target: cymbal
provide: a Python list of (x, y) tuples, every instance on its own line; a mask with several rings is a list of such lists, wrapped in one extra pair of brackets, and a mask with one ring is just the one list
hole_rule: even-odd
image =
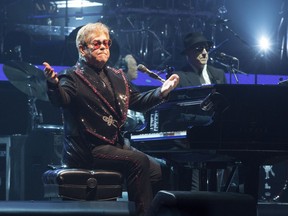
[(11, 60), (12, 61), (8, 61), (3, 65), (3, 69), (6, 76), (12, 85), (13, 85), (18, 89), (30, 97), (45, 101), (48, 101), (47, 90), (47, 86), (46, 79), (44, 75), (44, 72), (35, 66), (29, 63), (19, 61)]

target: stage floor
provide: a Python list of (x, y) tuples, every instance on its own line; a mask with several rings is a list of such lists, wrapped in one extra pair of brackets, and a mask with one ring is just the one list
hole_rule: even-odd
[(103, 215), (108, 216), (131, 215), (135, 215), (135, 210), (134, 203), (126, 201), (4, 201), (0, 203), (0, 216), (11, 215), (65, 215), (80, 215), (78, 216), (93, 215), (101, 216)]
[(288, 214), (288, 203), (275, 203), (263, 202), (259, 202), (258, 205), (258, 216), (287, 216)]
[[(134, 203), (126, 201), (2, 201), (0, 204), (0, 216), (11, 215), (65, 215), (79, 215), (83, 216), (87, 215), (108, 216), (117, 216), (121, 215), (126, 216), (131, 216), (135, 215), (135, 208)], [(258, 203), (258, 216), (287, 216), (288, 212), (288, 203), (270, 203)]]

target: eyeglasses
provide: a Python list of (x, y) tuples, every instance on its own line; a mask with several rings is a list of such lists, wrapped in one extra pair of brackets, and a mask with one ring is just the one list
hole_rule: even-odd
[(94, 49), (99, 49), (101, 46), (103, 44), (107, 50), (112, 44), (112, 40), (110, 39), (108, 40), (102, 40), (104, 41), (96, 40), (92, 41), (91, 44), (92, 45), (94, 46)]
[(192, 49), (194, 50), (194, 51), (199, 53), (203, 51), (204, 48), (208, 53), (210, 51), (211, 47), (207, 45), (201, 45), (203, 46), (198, 46)]

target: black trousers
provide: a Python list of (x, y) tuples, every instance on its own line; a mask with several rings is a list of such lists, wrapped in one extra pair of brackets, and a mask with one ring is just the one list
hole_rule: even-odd
[(159, 183), (164, 182), (164, 180), (162, 177), (162, 167), (161, 162), (152, 157), (129, 146), (127, 147), (107, 145), (102, 145), (94, 148), (92, 152), (94, 159), (94, 163), (93, 165), (95, 169), (104, 169), (117, 171), (123, 174), (125, 178), (128, 195), (128, 199), (135, 202), (136, 207), (137, 215), (144, 215), (149, 208), (153, 198), (153, 185), (157, 185), (160, 190)]

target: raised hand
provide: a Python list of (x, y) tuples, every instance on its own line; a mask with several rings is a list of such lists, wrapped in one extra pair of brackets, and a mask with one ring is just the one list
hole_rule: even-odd
[(44, 62), (43, 63), (44, 67), (45, 66), (44, 70), (44, 74), (47, 80), (52, 83), (57, 84), (58, 84), (59, 80), (57, 76), (57, 75), (54, 70), (49, 64), (50, 63)]
[(176, 88), (179, 82), (179, 76), (176, 74), (172, 74), (163, 84), (161, 88), (161, 92), (163, 97), (166, 97), (172, 90)]

